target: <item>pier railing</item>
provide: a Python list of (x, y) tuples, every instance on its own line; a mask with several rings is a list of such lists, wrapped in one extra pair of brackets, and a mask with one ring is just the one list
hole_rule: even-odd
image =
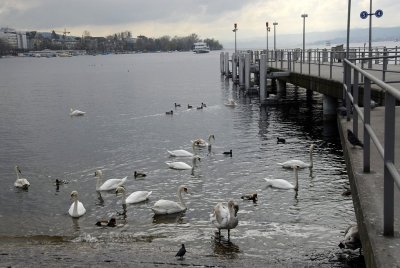
[[(343, 87), (345, 93), (345, 99), (347, 115), (347, 120), (350, 120), (351, 103), (353, 107), (353, 132), (358, 137), (358, 118), (363, 122), (364, 129), (363, 140), (364, 144), (363, 151), (363, 166), (364, 172), (370, 172), (370, 141), (372, 140), (383, 160), (384, 170), (384, 213), (383, 233), (387, 236), (394, 236), (394, 183), (400, 190), (400, 175), (396, 168), (394, 160), (395, 150), (395, 102), (400, 100), (400, 91), (382, 80), (377, 78), (358, 66), (350, 59), (343, 59), (344, 72)], [(371, 108), (371, 84), (373, 83), (385, 92), (385, 111), (384, 116), (385, 120), (384, 135), (384, 146), (377, 138), (376, 132), (371, 124), (370, 116)], [(358, 101), (360, 85), (359, 78), (363, 79), (363, 110), (361, 110)], [(353, 61), (360, 60), (373, 60), (377, 57), (369, 58), (353, 59)], [(388, 60), (385, 55), (384, 59)]]

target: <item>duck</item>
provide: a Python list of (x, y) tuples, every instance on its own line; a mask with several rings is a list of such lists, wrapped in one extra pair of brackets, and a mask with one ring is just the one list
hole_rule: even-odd
[(312, 168), (313, 166), (313, 151), (315, 147), (315, 145), (313, 144), (311, 144), (309, 149), (310, 159), (310, 163), (306, 163), (300, 160), (295, 159), (286, 161), (287, 162), (279, 163), (277, 164), (280, 165), (284, 168), (294, 168), (292, 167), (296, 166), (301, 169), (306, 168)]
[[(167, 150), (167, 151), (170, 155), (172, 157), (193, 157), (194, 155), (194, 154), (188, 151), (181, 149), (177, 149), (179, 150), (173, 150), (171, 151)], [(193, 153), (195, 150), (194, 145), (192, 142), (192, 147)]]
[(281, 143), (284, 144), (286, 143), (286, 140), (283, 138), (277, 137), (277, 144)]
[(175, 102), (174, 105), (176, 107), (181, 107), (181, 105)]
[(207, 107), (207, 105), (206, 104), (202, 102), (201, 105), (201, 107)]
[(95, 177), (97, 177), (97, 181), (96, 188), (97, 191), (107, 191), (116, 189), (117, 187), (122, 185), (126, 182), (127, 178), (127, 177), (122, 178), (124, 179), (109, 179), (102, 183), (102, 179), (103, 175), (101, 170), (96, 170), (95, 173)]
[(196, 155), (192, 157), (192, 166), (184, 162), (176, 161), (178, 162), (173, 162), (169, 161), (165, 162), (169, 167), (169, 168), (179, 170), (187, 170), (194, 169), (195, 166), (197, 161), (201, 161), (201, 158), (198, 156)]
[(232, 156), (232, 149), (229, 150), (231, 151), (227, 151), (223, 152), (223, 154), (228, 156), (228, 154), (231, 158)]
[(180, 185), (178, 188), (177, 193), (177, 197), (179, 201), (179, 203), (174, 201), (166, 200), (159, 200), (154, 204), (152, 208), (151, 208), (155, 215), (164, 215), (177, 213), (184, 212), (187, 210), (186, 204), (184, 202), (182, 198), (182, 192), (187, 193), (188, 193), (188, 188), (184, 185)]
[(145, 173), (137, 171), (134, 171), (134, 176), (135, 178), (140, 177), (138, 178), (142, 177), (146, 177), (147, 175)]
[(192, 109), (193, 107), (193, 106), (188, 104), (188, 106), (187, 104), (188, 109)]
[(70, 207), (68, 213), (69, 211), (70, 216), (74, 218), (78, 218), (82, 216), (86, 213), (86, 210), (82, 203), (79, 201), (78, 200), (78, 192), (74, 190), (75, 191), (72, 191), (70, 195), (73, 202)]
[(169, 111), (167, 111), (166, 114), (169, 115), (173, 115), (173, 110)]
[(274, 179), (264, 178), (267, 184), (267, 186), (269, 186), (273, 188), (284, 189), (293, 189), (296, 191), (298, 191), (298, 168), (300, 167), (295, 165), (291, 168), (293, 168), (295, 175), (295, 185), (294, 185), (287, 181), (283, 179)]
[(248, 193), (241, 196), (241, 199), (248, 200), (252, 200), (255, 204), (258, 200), (258, 196), (256, 192), (252, 192), (254, 193)]
[(109, 221), (105, 220), (97, 221), (95, 224), (95, 225), (103, 227), (115, 227), (117, 226), (116, 221), (116, 219), (115, 218), (111, 218)]
[(70, 116), (82, 116), (86, 114), (87, 113), (79, 110), (75, 110), (72, 108), (70, 108)]
[(358, 225), (356, 224), (352, 224), (354, 225), (351, 225), (346, 229), (344, 239), (340, 242), (338, 246), (342, 249), (345, 249), (343, 248), (354, 250), (358, 248), (361, 250), (362, 246), (358, 229)]
[(152, 193), (152, 191), (136, 191), (132, 193), (127, 197), (126, 196), (126, 192), (124, 186), (118, 186), (115, 191), (116, 195), (122, 193), (122, 203), (125, 204), (133, 204), (142, 202), (148, 200), (149, 197)]
[(194, 146), (202, 147), (206, 147), (210, 145), (211, 145), (211, 140), (212, 138), (215, 142), (215, 137), (212, 133), (208, 138), (208, 142), (207, 142), (204, 140), (200, 138), (196, 139), (191, 141)]
[(20, 173), (22, 176), (22, 174), (18, 165), (16, 165), (15, 168), (16, 173), (17, 177), (15, 183), (14, 181), (14, 185), (15, 187), (25, 189), (25, 190), (29, 188), (30, 184), (28, 180), (25, 178), (20, 177)]
[(203, 109), (203, 106), (199, 106), (198, 108), (197, 106), (197, 110)]
[(232, 200), (228, 201), (227, 206), (226, 206), (221, 203), (216, 204), (214, 208), (212, 213), (210, 215), (210, 220), (213, 225), (218, 228), (218, 237), (221, 238), (221, 229), (227, 229), (228, 231), (228, 242), (230, 239), (230, 229), (234, 229), (238, 224), (238, 218), (237, 213), (239, 209), (238, 205)]

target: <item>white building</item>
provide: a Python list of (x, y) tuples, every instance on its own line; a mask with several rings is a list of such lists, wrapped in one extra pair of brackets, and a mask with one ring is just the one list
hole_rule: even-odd
[(0, 38), (9, 44), (11, 48), (18, 49), (28, 49), (28, 44), (26, 34), (26, 32), (17, 32), (16, 30), (9, 28), (0, 28)]

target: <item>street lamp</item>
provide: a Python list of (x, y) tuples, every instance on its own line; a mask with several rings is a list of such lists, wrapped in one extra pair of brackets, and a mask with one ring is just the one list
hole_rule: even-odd
[(301, 16), (303, 19), (303, 62), (305, 62), (305, 18), (309, 16), (306, 14), (302, 14)]
[(237, 28), (237, 23), (234, 23), (234, 29), (232, 30), (235, 34), (235, 54), (237, 54), (237, 50), (236, 39), (236, 33), (238, 29)]
[[(370, 0), (370, 12), (368, 13), (367, 11), (363, 11), (359, 14), (362, 19), (366, 19), (369, 15), (369, 56), (367, 57), (371, 58), (372, 56), (371, 36), (372, 28), (372, 15), (374, 15), (378, 18), (379, 18), (383, 15), (383, 11), (380, 9), (376, 10), (375, 13), (372, 13), (372, 0)], [(371, 68), (372, 66), (372, 59), (369, 60), (368, 68)]]
[(276, 25), (278, 25), (278, 23), (276, 22), (273, 23), (274, 29), (274, 50), (276, 50)]
[(270, 30), (270, 28), (268, 22), (266, 22), (266, 44), (267, 54), (269, 49), (268, 40), (268, 33)]

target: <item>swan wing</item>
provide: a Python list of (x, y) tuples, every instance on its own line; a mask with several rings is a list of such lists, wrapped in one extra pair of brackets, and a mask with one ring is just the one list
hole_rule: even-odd
[(106, 191), (116, 189), (117, 187), (122, 185), (126, 181), (127, 177), (126, 177), (122, 179), (110, 179), (104, 182), (99, 188), (100, 191)]
[(168, 200), (158, 200), (154, 205), (152, 208), (153, 212), (157, 215), (164, 214), (171, 214), (181, 212), (186, 210), (187, 209), (176, 202)]
[(282, 166), (284, 168), (293, 168), (293, 166), (299, 166), (297, 167), (302, 168), (309, 167), (310, 165), (300, 160), (294, 159), (293, 160), (289, 160), (285, 162), (281, 163), (277, 163), (277, 164)]
[(152, 192), (144, 191), (136, 191), (129, 195), (126, 199), (126, 203), (130, 203), (130, 204), (142, 202), (148, 199)]
[(69, 211), (68, 211), (71, 217), (79, 217), (85, 214), (86, 212), (86, 210), (82, 203), (79, 201), (77, 201), (77, 210), (75, 211), (74, 209), (75, 203), (72, 203), (70, 207)]
[(17, 179), (14, 184), (15, 187), (21, 188), (25, 188), (30, 186), (30, 184), (27, 179), (23, 178), (19, 179)]
[(168, 151), (169, 154), (174, 157), (191, 157), (195, 154), (189, 152), (185, 150), (175, 150), (171, 151)]
[(218, 228), (226, 228), (228, 224), (229, 220), (229, 212), (228, 208), (221, 203), (218, 203), (214, 208), (213, 213), (213, 217), (210, 218), (212, 223)]

